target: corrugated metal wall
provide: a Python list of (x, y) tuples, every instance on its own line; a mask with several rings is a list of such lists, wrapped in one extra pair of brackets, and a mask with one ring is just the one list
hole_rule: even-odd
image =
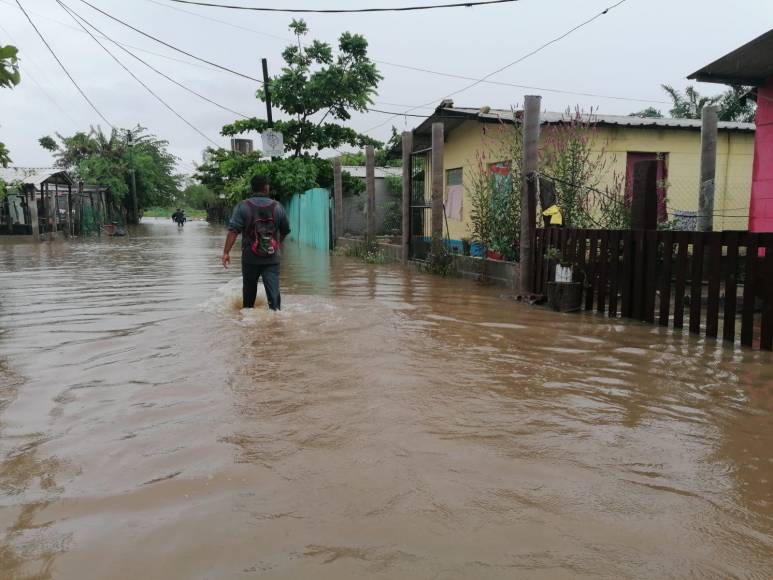
[(286, 208), (291, 229), (290, 239), (294, 240), (309, 246), (327, 251), (330, 249), (330, 195), (328, 190), (318, 188), (309, 190), (303, 193), (293, 195), (287, 204)]

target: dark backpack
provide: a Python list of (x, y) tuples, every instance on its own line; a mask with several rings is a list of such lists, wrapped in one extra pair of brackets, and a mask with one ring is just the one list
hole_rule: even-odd
[(275, 215), (277, 202), (273, 201), (266, 204), (258, 204), (250, 200), (245, 200), (252, 211), (249, 225), (246, 229), (250, 242), (250, 246), (251, 250), (256, 256), (265, 258), (274, 256), (277, 252), (279, 248), (279, 243), (277, 239), (277, 229)]

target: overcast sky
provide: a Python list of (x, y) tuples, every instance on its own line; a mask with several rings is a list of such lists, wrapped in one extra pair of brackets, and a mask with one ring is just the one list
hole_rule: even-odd
[[(669, 107), (659, 84), (669, 83), (683, 89), (688, 74), (773, 27), (773, 0), (747, 0), (730, 4), (725, 0), (629, 0), (612, 11), (534, 56), (494, 76), (491, 80), (541, 88), (531, 89), (482, 84), (452, 97), (457, 106), (509, 107), (520, 104), (524, 94), (541, 94), (546, 110), (562, 110), (569, 106), (598, 107), (601, 113), (626, 114), (652, 105), (666, 112)], [(349, 15), (305, 15), (311, 37), (334, 43), (344, 30), (363, 34), (384, 77), (374, 107), (394, 112), (440, 99), (470, 82), (391, 66), (387, 62), (480, 78), (542, 45), (613, 4), (616, 0), (523, 0), (511, 4), (404, 13)], [(12, 0), (0, 0), (0, 44), (15, 44), (20, 50), (23, 83), (14, 90), (0, 90), (0, 140), (6, 143), (17, 166), (47, 166), (52, 157), (36, 143), (40, 136), (59, 132), (67, 135), (103, 122), (76, 91)], [(93, 4), (143, 30), (196, 55), (259, 78), (261, 57), (268, 58), (272, 74), (279, 70), (291, 15), (237, 11), (181, 5), (165, 0), (90, 0)], [(54, 0), (21, 0), (31, 16), (81, 87), (113, 125), (125, 128), (139, 123), (170, 142), (170, 150), (181, 158), (180, 170), (189, 172), (208, 142), (154, 99), (77, 26)], [(63, 1), (115, 40), (155, 53), (136, 52), (158, 69), (209, 98), (243, 114), (263, 116), (263, 104), (254, 98), (256, 83), (211, 68), (156, 43), (93, 11), (79, 0)], [(229, 146), (218, 130), (236, 117), (180, 89), (108, 44), (122, 61), (187, 119), (215, 142)], [(397, 6), (438, 3), (432, 0), (240, 0), (245, 5), (297, 8)], [(388, 137), (392, 124), (402, 130), (416, 126), (422, 119), (369, 113), (355, 116), (350, 125), (379, 139)], [(698, 89), (711, 95), (723, 87), (698, 83)], [(606, 97), (551, 92), (546, 89), (598, 94)], [(612, 99), (607, 96), (642, 99), (638, 101)]]

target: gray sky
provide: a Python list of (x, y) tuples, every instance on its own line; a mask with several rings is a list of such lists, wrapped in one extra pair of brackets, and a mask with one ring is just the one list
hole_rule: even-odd
[[(624, 114), (652, 105), (666, 112), (669, 107), (659, 85), (666, 82), (683, 89), (688, 74), (773, 27), (773, 1), (747, 0), (728, 7), (727, 0), (629, 0), (602, 17), (536, 55), (496, 75), (492, 80), (551, 89), (642, 99), (636, 102), (482, 84), (453, 97), (457, 106), (509, 107), (521, 103), (524, 94), (541, 94), (546, 110), (562, 110), (569, 106), (598, 107), (601, 113)], [(512, 4), (420, 12), (367, 15), (306, 15), (311, 37), (334, 43), (342, 31), (362, 33), (368, 40), (372, 59), (479, 78), (522, 56), (613, 4), (615, 0), (523, 0)], [(38, 137), (56, 132), (68, 134), (102, 123), (65, 76), (12, 0), (0, 0), (0, 44), (14, 44), (20, 48), (23, 81), (15, 90), (0, 90), (0, 134), (17, 166), (50, 165), (52, 157), (37, 144)], [(260, 57), (268, 58), (272, 74), (281, 67), (281, 51), (290, 39), (287, 28), (292, 15), (234, 11), (173, 4), (167, 0), (91, 0), (95, 5), (145, 31), (204, 58), (260, 78)], [(189, 172), (208, 143), (154, 99), (89, 38), (53, 0), (21, 0), (26, 9), (85, 92), (115, 127), (128, 127), (139, 123), (170, 142), (170, 150), (181, 158), (180, 170)], [(215, 101), (247, 115), (263, 115), (263, 104), (253, 97), (257, 84), (208, 67), (158, 44), (98, 14), (78, 0), (65, 0), (68, 5), (114, 39), (170, 58), (134, 51), (163, 72)], [(470, 83), (465, 81), (378, 64), (384, 77), (374, 107), (395, 112), (436, 100)], [(221, 127), (236, 117), (190, 94), (155, 74), (108, 43), (122, 61), (184, 116), (217, 143), (227, 146), (228, 141), (218, 135)], [(433, 5), (436, 0), (241, 0), (242, 4), (295, 8)], [(370, 132), (375, 138), (386, 139), (393, 124), (401, 130), (415, 126), (421, 119), (401, 116)], [(388, 120), (388, 116), (373, 113), (355, 116), (350, 125), (363, 132)], [(723, 86), (698, 84), (698, 90), (711, 95)], [(231, 23), (218, 23), (179, 10)]]

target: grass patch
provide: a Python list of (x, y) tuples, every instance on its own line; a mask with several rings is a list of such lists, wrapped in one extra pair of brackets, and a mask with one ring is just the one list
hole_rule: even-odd
[(382, 264), (386, 263), (386, 256), (382, 250), (376, 245), (363, 243), (352, 246), (343, 246), (335, 249), (334, 254), (338, 256), (352, 257), (361, 259), (368, 264)]

